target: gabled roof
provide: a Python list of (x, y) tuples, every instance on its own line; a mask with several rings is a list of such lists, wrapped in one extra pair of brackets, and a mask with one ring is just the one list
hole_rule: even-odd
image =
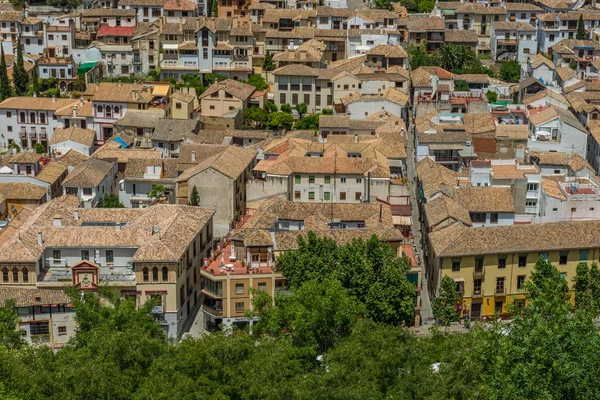
[(554, 63), (550, 60), (541, 54), (537, 54), (532, 58), (530, 62), (533, 69), (535, 69), (542, 65), (547, 65), (550, 69), (554, 69), (555, 67)]
[(216, 81), (198, 98), (201, 100), (208, 97), (214, 93), (218, 92), (222, 90), (236, 98), (242, 101), (246, 100), (255, 92), (255, 87), (242, 82), (237, 81), (232, 79), (228, 79), (223, 81)]
[(427, 219), (427, 223), (429, 227), (435, 230), (435, 227), (446, 220), (453, 221), (459, 221), (466, 225), (471, 226), (472, 223), (470, 217), (469, 211), (453, 199), (451, 197), (441, 194), (441, 195), (430, 200), (425, 204), (424, 208)]
[(376, 46), (367, 52), (367, 55), (383, 56), (387, 58), (407, 58), (408, 54), (404, 48), (399, 45), (395, 45), (381, 44)]
[(89, 159), (79, 164), (67, 177), (63, 182), (63, 186), (78, 187), (97, 187), (104, 179), (108, 175), (113, 171), (114, 163), (105, 161), (95, 158), (89, 158)]
[(152, 135), (152, 140), (165, 141), (179, 141), (183, 139), (185, 135), (190, 134), (188, 133), (198, 134), (201, 124), (199, 120), (193, 119), (188, 120), (184, 119), (164, 118), (160, 118)]
[(302, 64), (291, 64), (279, 68), (273, 71), (274, 75), (299, 76), (311, 76), (316, 77), (319, 75), (317, 71), (312, 68)]
[(59, 143), (65, 142), (69, 140), (89, 147), (93, 146), (96, 134), (95, 130), (91, 129), (84, 129), (74, 126), (67, 128), (59, 128), (55, 129), (51, 137), (50, 141), (50, 145), (55, 145)]
[(178, 182), (184, 182), (195, 175), (210, 168), (215, 170), (233, 180), (237, 179), (249, 166), (255, 159), (256, 155), (256, 151), (252, 149), (247, 149), (235, 146), (228, 146), (225, 150), (220, 153), (205, 159), (194, 166), (185, 170), (176, 180)]
[(429, 157), (425, 157), (417, 163), (417, 175), (422, 184), (423, 191), (425, 198), (428, 198), (439, 191), (443, 185), (451, 187), (457, 186), (457, 182), (460, 175), (458, 172), (449, 169), (437, 163)]

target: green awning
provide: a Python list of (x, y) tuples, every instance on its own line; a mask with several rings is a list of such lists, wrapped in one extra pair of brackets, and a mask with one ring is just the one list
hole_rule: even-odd
[(78, 75), (84, 74), (88, 72), (94, 68), (98, 63), (99, 62), (87, 62), (79, 65), (77, 72)]

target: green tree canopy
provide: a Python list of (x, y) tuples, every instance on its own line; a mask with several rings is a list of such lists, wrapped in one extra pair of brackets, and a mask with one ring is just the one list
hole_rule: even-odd
[(294, 129), (299, 130), (315, 130), (319, 128), (319, 120), (320, 114), (311, 114), (313, 115), (308, 115), (296, 122), (295, 126), (294, 124)]
[(432, 306), (433, 315), (435, 319), (440, 320), (443, 326), (448, 326), (453, 322), (459, 321), (460, 315), (459, 311), (456, 309), (460, 301), (460, 295), (456, 289), (456, 284), (453, 279), (445, 275), (442, 279), (438, 295), (434, 300)]
[(200, 201), (199, 194), (199, 193), (196, 186), (194, 184), (191, 191), (189, 200), (188, 205), (195, 206), (199, 206)]
[(98, 207), (103, 208), (124, 208), (124, 206), (119, 200), (119, 198), (117, 194), (105, 194), (102, 200), (99, 204)]
[(7, 67), (4, 52), (3, 46), (0, 46), (0, 102), (12, 96), (11, 95), (10, 81), (7, 73)]
[(19, 41), (17, 44), (17, 55), (13, 64), (13, 83), (15, 91), (18, 96), (25, 96), (27, 92), (27, 88), (29, 83), (27, 74), (25, 70), (24, 65), (22, 46)]
[(276, 67), (274, 62), (273, 61), (271, 53), (267, 50), (264, 57), (262, 66), (263, 70), (267, 71), (273, 71)]
[(292, 127), (294, 120), (291, 114), (283, 112), (277, 112), (268, 114), (267, 128), (270, 129), (279, 130), (284, 129), (288, 130)]
[(263, 109), (269, 114), (273, 112), (277, 112), (278, 110), (277, 106), (273, 103), (269, 102), (265, 102)]
[(207, 87), (211, 85), (216, 81), (228, 80), (227, 79), (229, 78), (227, 76), (222, 74), (216, 73), (209, 73), (205, 75), (204, 76), (204, 80), (205, 84)]
[(49, 6), (58, 8), (62, 11), (66, 13), (77, 8), (82, 5), (81, 4), (81, 0), (47, 0), (46, 3)]
[(266, 111), (262, 108), (258, 107), (248, 107), (244, 112), (244, 118), (247, 124), (251, 126), (256, 129), (262, 129), (266, 123), (268, 119), (268, 115)]
[(295, 110), (298, 112), (300, 119), (307, 113), (308, 108), (307, 104), (303, 103), (299, 103), (295, 105)]
[(292, 113), (292, 109), (290, 105), (286, 103), (287, 104), (282, 104), (280, 107), (281, 111), (285, 113), (291, 114)]
[(506, 81), (513, 82), (519, 82), (520, 76), (521, 66), (517, 60), (514, 60), (503, 63), (500, 69), (500, 78)]
[(250, 85), (255, 87), (258, 91), (264, 90), (268, 88), (268, 85), (266, 81), (262, 76), (257, 74), (252, 74), (249, 78), (247, 83)]
[(584, 23), (583, 14), (582, 12), (579, 16), (577, 27), (576, 35), (576, 39), (579, 40), (585, 40), (588, 38)]

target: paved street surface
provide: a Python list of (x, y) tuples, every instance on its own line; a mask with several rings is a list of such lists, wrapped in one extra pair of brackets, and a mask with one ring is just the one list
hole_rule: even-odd
[(422, 270), (421, 313), (421, 317), (422, 325), (426, 327), (433, 325), (434, 321), (433, 318), (426, 274), (426, 269), (424, 263), (421, 234), (421, 225), (419, 215), (419, 209), (417, 197), (417, 182), (415, 137), (416, 131), (414, 125), (411, 125), (408, 130), (407, 157), (407, 175), (410, 198), (411, 205), (412, 227), (412, 233), (414, 237), (414, 244), (416, 251)]

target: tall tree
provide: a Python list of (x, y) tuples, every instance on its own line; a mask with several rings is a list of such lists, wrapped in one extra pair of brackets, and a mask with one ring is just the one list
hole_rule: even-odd
[(275, 65), (273, 61), (271, 53), (267, 50), (264, 57), (263, 62), (262, 68), (266, 71), (272, 71), (275, 69)]
[(438, 65), (443, 68), (449, 71), (456, 68), (459, 68), (462, 64), (459, 58), (459, 48), (450, 43), (440, 46), (437, 56)]
[(42, 87), (40, 81), (40, 79), (38, 75), (37, 66), (35, 66), (33, 70), (32, 79), (31, 89), (32, 91), (31, 95), (39, 95), (40, 92)]
[(5, 346), (6, 348), (13, 349), (20, 348), (24, 343), (23, 338), (26, 332), (22, 330), (17, 330), (17, 324), (21, 320), (16, 312), (16, 308), (15, 300), (6, 300), (4, 305), (0, 309), (0, 346)]
[(583, 17), (583, 13), (581, 13), (578, 20), (576, 35), (576, 39), (579, 40), (583, 40), (587, 39), (587, 33), (585, 29), (584, 21)]
[(218, 0), (213, 0), (211, 9), (211, 13), (212, 17), (217, 18), (218, 16)]
[(118, 195), (114, 194), (105, 194), (102, 200), (98, 206), (100, 208), (124, 208), (123, 202), (122, 204), (119, 200), (119, 199)]
[(4, 46), (0, 45), (0, 102), (7, 98), (11, 97), (11, 90), (9, 78), (8, 78), (6, 62), (3, 47)]
[(195, 206), (199, 206), (200, 201), (199, 196), (199, 194), (196, 186), (194, 185), (190, 194), (188, 205)]
[(298, 113), (300, 118), (302, 118), (306, 113), (308, 109), (308, 108), (307, 104), (303, 103), (299, 103), (295, 105), (295, 109)]
[(454, 280), (448, 276), (444, 276), (441, 282), (438, 296), (433, 301), (432, 309), (434, 318), (440, 320), (443, 326), (448, 326), (453, 322), (457, 322), (460, 318), (460, 314), (457, 308), (460, 300), (460, 296), (456, 289), (456, 284)]
[(24, 65), (22, 46), (19, 40), (17, 44), (17, 56), (13, 65), (13, 83), (17, 96), (23, 96), (27, 94), (28, 83), (28, 77), (25, 70)]

